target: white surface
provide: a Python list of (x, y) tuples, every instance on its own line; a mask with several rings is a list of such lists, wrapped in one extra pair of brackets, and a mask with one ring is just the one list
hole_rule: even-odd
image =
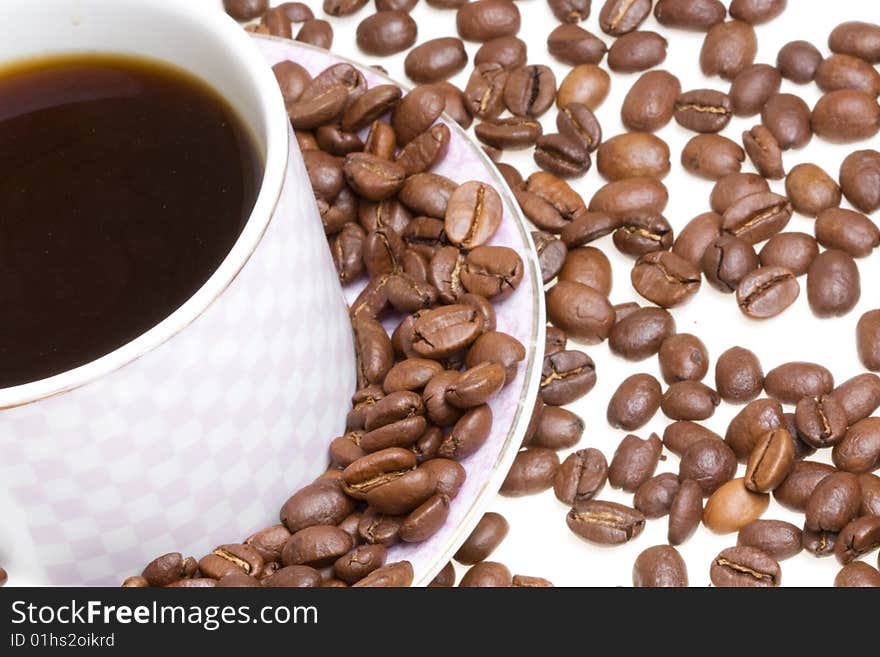
[[(863, 283), (862, 301), (848, 317), (822, 321), (813, 316), (806, 301), (805, 278), (799, 279), (803, 290), (795, 305), (778, 318), (760, 323), (745, 320), (730, 295), (721, 295), (706, 284), (691, 305), (673, 311), (679, 331), (696, 333), (708, 346), (713, 364), (706, 382), (713, 385), (714, 359), (728, 347), (739, 344), (758, 353), (767, 370), (788, 360), (814, 360), (831, 368), (838, 382), (862, 371), (854, 347), (854, 326), (863, 311), (880, 306), (877, 291), (869, 285), (880, 277), (880, 254), (858, 261)], [(531, 498), (499, 499), (493, 508), (507, 517), (512, 527), (508, 537), (492, 557), (507, 564), (514, 573), (544, 576), (558, 585), (630, 586), (632, 562), (643, 549), (666, 541), (667, 519), (652, 520), (638, 539), (618, 548), (601, 548), (585, 543), (569, 531), (565, 523), (566, 508), (549, 491)], [(783, 16), (756, 28), (759, 40), (758, 62), (774, 64), (779, 48), (792, 39), (811, 40), (827, 55), (827, 36), (834, 25), (847, 20), (880, 21), (880, 4), (861, 0), (841, 0), (831, 3), (792, 1)], [(586, 420), (587, 429), (579, 448), (597, 447), (610, 459), (624, 432), (611, 429), (604, 420), (607, 401), (618, 383), (627, 375), (643, 371), (659, 376), (656, 358), (632, 364), (610, 354), (607, 345), (584, 348), (597, 362), (598, 384), (588, 397), (570, 407)], [(687, 175), (678, 161), (682, 147), (692, 135), (673, 122), (657, 133), (670, 144), (674, 169), (665, 180), (671, 199), (665, 214), (677, 232), (695, 215), (709, 210), (708, 198), (713, 184)], [(683, 90), (707, 87), (727, 91), (728, 83), (718, 78), (705, 78), (699, 70), (698, 56), (703, 34), (663, 28), (650, 16), (641, 29), (658, 31), (670, 41), (668, 59), (661, 65), (681, 78)], [(529, 62), (551, 65), (560, 82), (570, 67), (557, 63), (546, 51), (546, 36), (557, 23), (543, 0), (517, 2), (523, 18), (519, 36), (529, 44)], [(703, 527), (680, 549), (689, 566), (690, 585), (707, 586), (710, 560), (721, 550), (736, 543), (736, 535), (716, 536)], [(334, 27), (334, 50), (365, 62), (383, 65), (393, 77), (404, 80), (403, 63), (405, 53), (388, 58), (367, 57), (357, 49), (354, 36), (357, 24), (375, 10), (372, 2), (354, 16), (342, 19), (328, 18)], [(839, 566), (834, 557), (820, 560), (804, 553), (782, 563), (783, 585), (831, 585)], [(816, 162), (836, 178), (841, 160), (852, 150), (880, 146), (878, 139), (849, 146), (833, 146), (815, 138), (804, 149), (784, 153), (787, 171), (800, 162)], [(606, 138), (623, 132), (618, 109), (636, 75), (612, 74), (612, 92), (597, 113)], [(419, 25), (419, 43), (440, 36), (455, 35), (455, 12), (432, 9), (422, 1), (411, 13)], [(629, 283), (631, 260), (617, 253), (608, 237), (597, 243), (613, 262), (615, 281), (611, 302), (641, 301)], [(705, 425), (723, 435), (727, 422), (741, 408), (723, 405)], [(604, 182), (594, 169), (572, 185), (587, 199)], [(812, 106), (820, 96), (816, 85), (799, 86), (784, 80), (782, 91), (800, 94)], [(536, 169), (528, 150), (503, 157), (526, 175)], [(760, 122), (760, 118), (734, 119), (723, 133), (738, 142), (741, 132)], [(581, 25), (611, 44), (614, 40), (600, 32), (597, 19), (602, 0), (594, 0), (592, 15)], [(803, 517), (786, 511), (772, 501), (764, 517), (788, 520), (800, 526)], [(645, 438), (652, 430), (660, 435), (668, 422), (660, 413), (638, 434)], [(796, 215), (786, 230), (812, 232), (812, 220)], [(632, 496), (606, 487), (600, 498), (631, 504)], [(677, 472), (678, 459), (670, 453), (657, 471)], [(543, 116), (544, 132), (555, 132), (555, 110)], [(464, 88), (471, 65), (451, 81)], [(319, 0), (307, 0), (318, 18), (324, 18)], [(467, 43), (471, 60), (480, 44)], [(783, 184), (774, 182), (773, 189), (782, 192)], [(820, 454), (810, 458), (826, 460), (829, 456)], [(876, 566), (876, 552), (867, 561)], [(742, 170), (754, 171), (748, 162)]]

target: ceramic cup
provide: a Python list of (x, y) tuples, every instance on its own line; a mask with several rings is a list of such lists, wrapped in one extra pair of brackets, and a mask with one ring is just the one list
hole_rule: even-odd
[(45, 380), (0, 390), (0, 564), (10, 573), (10, 584), (117, 585), (157, 555), (174, 550), (199, 556), (219, 544), (245, 538), (249, 532), (278, 520), (273, 510), (326, 466), (326, 441), (342, 431), (354, 382), (355, 365), (350, 323), (300, 153), (292, 137), (277, 82), (250, 37), (230, 19), (206, 3), (171, 0), (28, 0), (8, 16), (0, 47), (0, 64), (45, 54), (92, 51), (141, 55), (172, 63), (203, 78), (229, 100), (252, 131), (266, 162), (262, 188), (246, 228), (218, 270), (193, 297), (163, 322), (130, 343), (93, 362)]

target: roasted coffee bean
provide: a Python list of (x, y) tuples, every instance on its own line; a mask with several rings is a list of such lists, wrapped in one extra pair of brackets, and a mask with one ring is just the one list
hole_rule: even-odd
[[(367, 235), (364, 242), (363, 251), (364, 264), (368, 274), (374, 278), (394, 274), (400, 270), (400, 260), (406, 247), (396, 232), (388, 228), (382, 228)], [(386, 283), (386, 292), (391, 300), (391, 283), (390, 278)]]
[(311, 75), (300, 65), (292, 61), (286, 60), (274, 65), (272, 69), (281, 90), (284, 100), (286, 104), (292, 104), (298, 100), (306, 88), (312, 81)]
[(393, 348), (390, 340), (381, 324), (371, 318), (358, 315), (353, 321), (358, 372), (359, 388), (371, 383), (381, 383), (393, 364)]
[(350, 153), (362, 151), (364, 146), (358, 135), (355, 133), (343, 131), (339, 125), (326, 125), (318, 128), (315, 133), (318, 144), (321, 149), (336, 156), (344, 156)]
[(597, 156), (597, 167), (601, 175), (609, 181), (638, 177), (664, 178), (670, 170), (670, 154), (668, 145), (661, 139), (650, 133), (625, 133), (604, 141), (598, 149)]
[[(146, 588), (150, 586), (149, 582), (143, 576), (134, 576), (126, 579), (121, 586), (124, 588)], [(4, 586), (7, 583), (8, 575), (5, 569), (0, 568), (0, 587)]]
[(464, 92), (466, 106), (472, 115), (485, 119), (493, 119), (499, 116), (504, 110), (504, 90), (510, 71), (497, 63), (484, 63), (475, 66), (470, 76)]
[(633, 31), (644, 21), (651, 12), (652, 4), (651, 0), (606, 0), (599, 14), (599, 24), (604, 33), (614, 36), (620, 36)]
[(400, 541), (399, 532), (403, 517), (380, 514), (373, 509), (367, 508), (359, 520), (357, 530), (361, 539), (369, 544), (380, 544), (387, 547), (396, 544)]
[(865, 215), (847, 209), (832, 207), (820, 212), (815, 225), (816, 237), (819, 243), (826, 248), (841, 250), (855, 258), (864, 257), (870, 254), (880, 243), (880, 229)]
[(788, 270), (795, 276), (800, 276), (806, 273), (819, 251), (817, 242), (813, 237), (805, 233), (795, 232), (783, 232), (772, 236), (760, 251), (759, 256), (761, 266), (766, 268), (781, 267)]
[(760, 517), (768, 507), (769, 501), (769, 495), (752, 492), (746, 488), (744, 479), (738, 478), (725, 483), (712, 493), (706, 503), (703, 513), (703, 523), (712, 531), (719, 534), (730, 533), (738, 531), (750, 522)]
[(880, 572), (876, 569), (861, 561), (857, 561), (844, 566), (835, 578), (834, 583), (835, 587), (880, 587)]
[(412, 584), (413, 578), (413, 572), (412, 565), (407, 561), (402, 561), (383, 566), (372, 572), (367, 576), (354, 584), (355, 587), (408, 587)]
[(742, 138), (745, 151), (761, 175), (766, 178), (773, 179), (781, 179), (785, 177), (785, 172), (782, 160), (782, 149), (771, 131), (766, 126), (758, 125), (749, 130), (742, 133)]
[(777, 67), (784, 78), (788, 79), (798, 84), (805, 84), (813, 81), (817, 70), (822, 60), (822, 55), (814, 45), (806, 41), (799, 40), (787, 43), (779, 52), (776, 61)]
[(584, 64), (598, 64), (604, 56), (607, 50), (606, 44), (596, 36), (577, 25), (563, 23), (552, 30), (548, 36), (547, 41), (548, 50), (551, 55), (563, 63), (573, 66)]
[(602, 135), (601, 128), (592, 111), (581, 103), (570, 103), (560, 108), (557, 114), (556, 123), (559, 133), (570, 139), (578, 141), (590, 152), (596, 150), (602, 142)]
[(716, 437), (708, 437), (698, 439), (687, 447), (681, 455), (679, 470), (679, 477), (680, 481), (691, 480), (697, 483), (704, 495), (710, 495), (724, 484), (732, 479), (736, 473), (737, 461), (735, 454), (723, 441)]
[(815, 531), (804, 528), (802, 535), (802, 543), (805, 550), (816, 557), (827, 557), (832, 555), (836, 546), (838, 536), (837, 532)]
[(767, 373), (764, 382), (764, 388), (768, 395), (783, 403), (795, 404), (804, 397), (809, 396), (816, 397), (822, 395), (830, 394), (834, 387), (834, 377), (828, 369), (818, 364), (806, 362), (790, 362), (778, 366)]
[(146, 579), (150, 586), (155, 586), (157, 587), (166, 586), (182, 579), (192, 577), (195, 571), (191, 564), (179, 552), (173, 552), (158, 557), (148, 564), (142, 573), (142, 577)]
[[(658, 357), (662, 377), (667, 384), (671, 384), (682, 381), (701, 381), (708, 372), (709, 362), (708, 352), (703, 342), (694, 335), (684, 333), (666, 337), (659, 348)], [(613, 345), (614, 328), (612, 334), (610, 345)]]
[(327, 21), (319, 19), (310, 19), (303, 22), (302, 26), (294, 39), (299, 42), (308, 43), (326, 49), (330, 49), (333, 42), (333, 31), (331, 26)]
[(666, 59), (666, 55), (668, 43), (665, 38), (655, 32), (645, 31), (636, 31), (622, 36), (615, 41), (608, 53), (608, 65), (611, 70), (620, 73), (630, 73), (644, 71), (658, 66)]
[(691, 480), (684, 480), (681, 484), (678, 491), (675, 495), (669, 510), (667, 539), (671, 546), (679, 545), (687, 541), (696, 530), (701, 521), (703, 512), (703, 499), (702, 490), (698, 484)]
[(620, 225), (614, 233), (614, 244), (621, 253), (637, 258), (648, 253), (669, 250), (673, 243), (673, 230), (667, 219), (662, 215), (647, 214), (629, 219), (623, 219)]
[(415, 351), (428, 358), (446, 358), (463, 348), (473, 343), (482, 331), (482, 319), (479, 313), (471, 307), (463, 305), (451, 305), (431, 310), (417, 320), (414, 327), (415, 337), (413, 344)]
[(842, 470), (858, 474), (872, 472), (880, 467), (880, 419), (869, 417), (856, 422), (848, 429), (842, 441), (835, 445), (832, 456), (835, 465)]
[(569, 529), (580, 537), (590, 542), (602, 545), (617, 545), (625, 543), (639, 536), (643, 530), (646, 521), (644, 516), (636, 510), (617, 503), (598, 500), (589, 500), (576, 503), (567, 515), (566, 520)]
[(654, 10), (654, 14), (658, 22), (665, 26), (690, 30), (705, 31), (714, 25), (723, 21), (726, 16), (726, 7), (718, 0), (658, 0)]
[(811, 122), (812, 130), (819, 136), (834, 143), (845, 143), (872, 138), (880, 129), (880, 107), (874, 94), (850, 89), (844, 89), (826, 93), (813, 108)]
[(701, 280), (700, 272), (688, 262), (670, 251), (656, 251), (642, 256), (636, 263), (631, 273), (631, 281), (638, 294), (664, 308), (668, 308), (684, 304), (692, 298), (700, 288)]
[(514, 117), (482, 122), (475, 127), (475, 135), (484, 143), (501, 149), (515, 149), (524, 148), (535, 144), (542, 135), (542, 126), (537, 120)]
[(862, 497), (862, 504), (860, 514), (864, 516), (880, 516), (880, 484), (880, 477), (867, 473), (859, 474), (859, 480)]
[(614, 311), (606, 297), (592, 288), (582, 284), (570, 281), (560, 281), (546, 294), (548, 319), (557, 327), (565, 331), (571, 338), (586, 344), (598, 344), (607, 338), (614, 323)]
[(613, 232), (622, 225), (623, 220), (617, 216), (601, 212), (582, 211), (577, 213), (572, 220), (561, 229), (561, 238), (569, 248), (582, 246)]
[(880, 371), (880, 310), (871, 310), (864, 313), (858, 321), (856, 333), (856, 342), (859, 358), (866, 369), (873, 371)]
[(861, 494), (858, 477), (854, 474), (847, 472), (835, 472), (820, 481), (808, 498), (805, 509), (806, 529), (814, 531), (839, 532), (852, 520), (859, 516), (861, 502)]
[(832, 52), (852, 55), (873, 64), (880, 63), (880, 28), (876, 24), (856, 21), (842, 23), (833, 29), (829, 38), (829, 46)]
[(463, 69), (467, 63), (468, 57), (461, 40), (453, 37), (441, 37), (427, 41), (412, 49), (407, 55), (404, 62), (404, 68), (408, 77), (418, 83), (426, 84), (448, 79)]
[(720, 401), (718, 393), (699, 381), (680, 381), (670, 385), (661, 401), (661, 409), (668, 418), (675, 420), (702, 420), (712, 416)]
[(505, 68), (513, 68), (526, 65), (527, 59), (527, 46), (525, 42), (514, 36), (501, 36), (485, 42), (477, 51), (474, 58), (474, 65), (489, 63), (497, 64)]
[(839, 206), (841, 199), (841, 191), (834, 180), (821, 168), (813, 164), (799, 164), (791, 170), (786, 178), (786, 193), (792, 204), (794, 210), (802, 214), (815, 217), (827, 209)]
[(356, 33), (356, 41), (359, 48), (368, 55), (387, 56), (404, 51), (413, 46), (416, 40), (418, 28), (414, 19), (404, 11), (379, 11), (365, 19), (358, 25)]
[[(536, 172), (527, 179), (521, 189), (515, 191), (516, 198), (524, 213), (538, 228), (554, 233), (559, 233), (577, 216), (583, 213), (584, 207), (583, 199), (563, 180), (549, 173), (543, 172)], [(573, 245), (564, 240), (569, 247)]]
[(345, 157), (343, 169), (347, 182), (358, 195), (371, 201), (382, 201), (396, 194), (403, 184), (406, 174), (402, 166), (374, 155), (363, 153), (351, 153)]
[(443, 366), (436, 361), (427, 359), (416, 358), (404, 360), (398, 363), (388, 372), (383, 383), (383, 389), (386, 394), (402, 391), (414, 391), (421, 390), (435, 375), (443, 370)]
[(426, 86), (428, 86), (441, 95), (444, 102), (444, 112), (464, 129), (468, 129), (473, 121), (473, 118), (468, 107), (462, 90), (450, 82), (444, 80)]
[(848, 426), (852, 426), (857, 422), (871, 415), (880, 405), (880, 377), (871, 373), (865, 373), (855, 376), (842, 383), (830, 394), (843, 408)]
[(495, 588), (504, 587), (510, 587), (512, 584), (512, 576), (508, 568), (500, 563), (489, 561), (483, 561), (471, 567), (464, 575), (459, 583), (459, 587)]
[(399, 145), (403, 146), (430, 128), (440, 115), (446, 105), (443, 96), (432, 87), (417, 87), (402, 98), (393, 109), (391, 117), (391, 124), (394, 129)]
[(305, 99), (305, 93), (295, 102), (288, 105), (288, 113), (292, 126), (299, 130), (310, 130), (332, 121), (341, 114), (348, 100), (348, 91), (343, 84), (337, 84), (327, 88), (309, 99)]
[(450, 404), (446, 399), (446, 392), (458, 379), (460, 375), (458, 371), (446, 370), (437, 374), (426, 384), (423, 394), (424, 402), (428, 418), (433, 424), (443, 427), (451, 426), (459, 420), (462, 414), (460, 410)]
[(552, 582), (543, 578), (523, 575), (514, 575), (512, 579), (512, 587), (544, 588), (553, 587)]
[(513, 166), (503, 162), (497, 162), (496, 166), (510, 189), (515, 189), (522, 185), (524, 181), (520, 172)]
[(460, 273), (461, 281), (467, 291), (485, 298), (501, 299), (507, 296), (517, 288), (522, 279), (523, 273), (523, 265), (522, 260), (514, 250), (507, 247), (495, 246), (479, 246), (473, 250), (466, 256), (463, 268)]
[(791, 305), (798, 298), (800, 291), (800, 287), (794, 275), (787, 269), (780, 267), (762, 267), (745, 276), (740, 282), (736, 290), (737, 302), (740, 309), (744, 314), (753, 319), (766, 319), (778, 315)]
[(608, 477), (608, 465), (603, 453), (596, 449), (590, 448), (577, 451), (569, 455), (556, 471), (553, 484), (554, 492), (558, 500), (568, 505), (572, 505), (592, 499), (603, 489)]
[(704, 253), (701, 264), (708, 283), (721, 292), (730, 293), (734, 292), (741, 281), (749, 274), (759, 267), (759, 259), (751, 244), (739, 238), (725, 234), (708, 247)]
[(581, 139), (573, 139), (561, 134), (550, 134), (541, 136), (537, 140), (534, 155), (535, 162), (542, 168), (560, 177), (565, 178), (579, 176), (586, 172), (592, 164), (589, 152)]
[(745, 159), (745, 154), (742, 148), (730, 139), (714, 134), (701, 134), (694, 137), (685, 145), (681, 155), (681, 162), (684, 168), (694, 175), (711, 180), (718, 180), (730, 174), (739, 172), (742, 164)]
[(456, 576), (455, 569), (451, 562), (448, 562), (428, 585), (429, 588), (449, 588), (454, 586)]
[(710, 430), (697, 423), (689, 421), (677, 421), (667, 426), (663, 435), (663, 442), (665, 447), (673, 453), (681, 457), (690, 446), (704, 439), (714, 439), (721, 440), (721, 437)]
[(456, 13), (456, 26), (459, 34), (463, 39), (471, 41), (485, 42), (498, 37), (515, 35), (520, 29), (520, 13), (515, 4), (509, 0), (478, 0), (463, 5)]
[(766, 433), (758, 440), (748, 460), (745, 476), (745, 487), (754, 492), (761, 493), (770, 492), (780, 485), (792, 470), (794, 463), (794, 445), (792, 435), (785, 429), (776, 429)]
[(625, 318), (614, 325), (609, 335), (609, 346), (614, 353), (629, 360), (643, 360), (658, 353), (664, 341), (675, 333), (676, 327), (674, 319), (669, 312), (661, 308), (647, 307), (636, 310)]
[(871, 64), (860, 58), (842, 54), (837, 54), (824, 59), (817, 68), (815, 80), (821, 91), (828, 92), (843, 89), (853, 89), (867, 92), (876, 96), (880, 91), (880, 75)]
[(677, 122), (686, 129), (701, 133), (715, 133), (721, 131), (729, 122), (733, 114), (731, 100), (726, 94), (712, 89), (699, 89), (683, 93), (676, 98), (674, 115)]
[(397, 11), (410, 12), (415, 7), (419, 0), (376, 0), (375, 4), (377, 11)]
[(634, 492), (644, 483), (652, 477), (661, 457), (662, 443), (656, 434), (652, 434), (648, 439), (643, 440), (633, 435), (627, 435), (618, 446), (611, 461), (608, 472), (608, 480), (612, 487), (621, 488), (628, 492)]
[(800, 439), (816, 449), (837, 445), (843, 438), (848, 426), (847, 414), (844, 408), (834, 397), (826, 395), (806, 396), (797, 403), (796, 414), (797, 433)]
[(595, 366), (591, 358), (582, 352), (578, 351), (567, 350), (555, 353), (545, 357), (540, 388), (542, 398), (545, 403), (557, 406), (568, 404), (584, 396), (595, 386), (596, 378)]
[(262, 586), (269, 588), (311, 588), (321, 586), (321, 574), (315, 569), (309, 566), (301, 565), (292, 565), (280, 568), (270, 575), (262, 580)]
[(331, 16), (347, 16), (355, 13), (365, 6), (368, 0), (324, 0), (323, 5), (323, 9), (325, 13)]
[(284, 566), (299, 565), (307, 565), (317, 569), (329, 565), (353, 548), (352, 538), (344, 531), (334, 526), (318, 525), (303, 529), (293, 534), (286, 542), (282, 552), (282, 562)]
[(739, 461), (746, 462), (754, 447), (763, 435), (768, 431), (785, 428), (785, 421), (780, 403), (775, 400), (762, 398), (750, 402), (730, 421), (725, 437), (725, 441), (733, 450)]
[(753, 27), (742, 21), (735, 20), (714, 24), (707, 32), (700, 54), (700, 65), (704, 74), (708, 76), (718, 75), (725, 79), (732, 80), (747, 67), (753, 63), (757, 50), (757, 39)]
[(602, 104), (607, 97), (610, 90), (610, 75), (595, 64), (582, 64), (573, 68), (560, 83), (556, 98), (557, 107), (561, 108), (571, 103), (579, 103), (594, 111)]
[(366, 236), (362, 228), (356, 224), (348, 222), (331, 243), (331, 252), (340, 282), (344, 285), (360, 277), (364, 272), (363, 249), (364, 241)]
[(710, 570), (710, 577), (713, 585), (720, 587), (750, 588), (757, 587), (775, 587), (781, 585), (781, 570), (777, 561), (770, 555), (757, 548), (748, 546), (739, 546), (725, 549), (713, 560)]
[(579, 442), (583, 434), (585, 427), (583, 419), (574, 413), (564, 408), (549, 406), (542, 410), (536, 431), (532, 439), (528, 442), (528, 446), (535, 447), (542, 447), (557, 450), (573, 447)]
[(657, 518), (667, 515), (673, 500), (678, 491), (680, 485), (678, 477), (671, 473), (663, 473), (653, 477), (642, 483), (636, 491), (633, 500), (633, 506), (650, 519)]
[(753, 194), (771, 191), (767, 182), (763, 177), (753, 173), (734, 173), (724, 177), (716, 183), (710, 197), (710, 204), (714, 213), (722, 214), (740, 199)]
[(564, 331), (555, 327), (547, 326), (546, 330), (545, 347), (545, 358), (566, 349), (567, 341), (567, 337)]
[(808, 300), (813, 313), (819, 317), (836, 317), (844, 315), (854, 308), (859, 300), (861, 292), (859, 270), (851, 255), (839, 250), (829, 249), (818, 255), (814, 260), (807, 273), (807, 286)]
[(775, 500), (785, 507), (793, 511), (802, 512), (806, 509), (808, 499), (821, 481), (828, 476), (836, 471), (834, 467), (823, 463), (808, 461), (801, 461), (795, 463), (791, 473), (773, 493)]
[(364, 430), (354, 430), (336, 438), (330, 444), (329, 451), (332, 463), (341, 467), (346, 467), (366, 454), (365, 450), (360, 447), (360, 439), (364, 434)]
[(462, 459), (476, 452), (487, 441), (492, 425), (492, 410), (487, 404), (469, 410), (456, 422), (449, 434), (441, 445), (439, 452), (440, 457), (456, 460)]
[(505, 367), (499, 363), (485, 362), (465, 371), (446, 391), (446, 399), (454, 406), (461, 409), (472, 408), (484, 404), (503, 387), (505, 380)]
[(733, 113), (737, 116), (746, 117), (758, 114), (770, 98), (779, 92), (782, 77), (778, 69), (766, 64), (754, 64), (742, 70), (733, 80), (729, 92)]
[(564, 264), (558, 274), (560, 280), (573, 281), (589, 286), (607, 296), (610, 292), (612, 285), (612, 275), (610, 263), (605, 255), (596, 248), (587, 246), (574, 249), (567, 253)]
[(501, 495), (509, 497), (517, 497), (536, 494), (544, 491), (552, 487), (556, 472), (560, 464), (558, 456), (554, 450), (538, 447), (530, 447), (519, 452), (516, 457), (500, 489)]
[(624, 126), (631, 131), (654, 132), (669, 123), (675, 112), (676, 101), (681, 93), (681, 85), (679, 79), (667, 71), (657, 70), (644, 73), (631, 87), (624, 99), (621, 109), (621, 116)]
[(567, 23), (576, 23), (584, 20), (589, 17), (591, 9), (591, 0), (548, 0), (548, 4), (553, 14), (560, 22)]
[(787, 5), (787, 0), (732, 0), (730, 7), (730, 13), (733, 18), (755, 25), (765, 23), (770, 21), (782, 14)]
[(268, 0), (223, 0), (223, 6), (225, 11), (231, 16), (239, 21), (250, 21), (263, 15), (267, 10), (269, 5)]
[(384, 565), (387, 553), (386, 547), (377, 544), (375, 545), (362, 545), (347, 554), (340, 557), (334, 564), (334, 572), (337, 577), (349, 584), (353, 584)]
[(640, 177), (611, 182), (603, 186), (594, 194), (588, 208), (590, 212), (611, 214), (621, 218), (650, 214), (662, 214), (668, 201), (668, 190), (662, 182), (651, 178)]
[(457, 496), (466, 479), (466, 472), (462, 466), (455, 461), (444, 458), (432, 458), (425, 462), (422, 468), (430, 473), (436, 482), (436, 494), (445, 496), (451, 500)]
[(835, 555), (840, 563), (845, 564), (849, 563), (880, 546), (880, 517), (871, 515), (858, 518), (849, 523), (840, 531), (834, 550)]
[(632, 431), (644, 426), (654, 415), (659, 408), (662, 396), (662, 392), (659, 382), (652, 376), (648, 374), (636, 374), (628, 377), (619, 385), (609, 401), (606, 416), (608, 422), (611, 427)]
[(334, 525), (341, 522), (355, 510), (355, 502), (347, 497), (336, 482), (318, 481), (301, 489), (288, 499), (281, 509), (280, 516), (281, 521), (291, 533), (295, 533), (307, 527), (319, 525)]
[(792, 94), (781, 93), (773, 96), (766, 102), (761, 110), (761, 117), (763, 123), (773, 135), (782, 150), (793, 148), (801, 148), (809, 142), (812, 136), (812, 131), (810, 125), (810, 109), (802, 99)]
[(504, 539), (508, 535), (509, 525), (506, 519), (498, 513), (490, 512), (484, 514), (474, 529), (453, 557), (460, 563), (466, 565), (472, 565), (486, 560)]
[(403, 167), (406, 175), (414, 175), (428, 170), (445, 157), (450, 141), (450, 130), (445, 124), (437, 124), (421, 135), (409, 142), (396, 156), (396, 163)]
[(659, 545), (647, 549), (640, 553), (634, 564), (632, 574), (633, 586), (638, 588), (649, 587), (688, 587), (688, 580), (686, 564), (680, 554), (674, 547), (667, 545)]
[(503, 89), (503, 97), (504, 105), (516, 116), (535, 118), (545, 113), (553, 103), (556, 96), (556, 81), (552, 70), (542, 65), (531, 65), (513, 69), (507, 77)]
[(692, 265), (699, 268), (701, 264), (703, 255), (708, 247), (721, 235), (721, 216), (713, 211), (699, 215), (691, 220), (682, 230), (675, 240), (672, 251)]
[(292, 30), (291, 21), (284, 11), (279, 8), (272, 8), (265, 12), (261, 17), (260, 26), (262, 27), (261, 32), (270, 34), (270, 35), (287, 39), (292, 38)]
[(435, 494), (411, 512), (401, 524), (399, 534), (402, 541), (411, 543), (420, 542), (427, 540), (439, 531), (446, 521), (449, 513), (449, 498), (441, 494)]
[[(461, 279), (461, 271), (464, 265), (464, 255), (457, 247), (448, 246), (437, 249), (431, 258), (427, 270), (428, 282), (436, 288), (440, 300), (447, 303), (456, 303), (466, 293)], [(442, 222), (437, 222), (442, 232)]]
[(802, 551), (802, 530), (788, 522), (773, 520), (758, 519), (751, 522), (740, 529), (736, 545), (756, 548), (777, 560), (783, 560), (793, 557)]
[(244, 543), (254, 549), (261, 557), (266, 565), (272, 562), (280, 560), (282, 549), (287, 540), (291, 536), (291, 532), (283, 525), (278, 524), (259, 531), (247, 538)]
[(542, 231), (533, 231), (532, 236), (536, 249), (542, 274), (542, 280), (545, 284), (551, 282), (561, 271), (565, 263), (568, 250), (564, 242), (550, 233)]
[(722, 226), (727, 231), (751, 244), (757, 243), (765, 240), (784, 229), (791, 217), (792, 211), (791, 203), (786, 198), (771, 192), (766, 192), (749, 195), (736, 201), (723, 214)]
[(839, 177), (841, 189), (846, 198), (858, 209), (866, 213), (872, 213), (880, 207), (880, 154), (875, 150), (861, 150), (848, 155), (841, 165)]
[(389, 124), (375, 119), (371, 125), (364, 146), (364, 152), (379, 156), (388, 159), (392, 159), (397, 148), (396, 137), (393, 129)]

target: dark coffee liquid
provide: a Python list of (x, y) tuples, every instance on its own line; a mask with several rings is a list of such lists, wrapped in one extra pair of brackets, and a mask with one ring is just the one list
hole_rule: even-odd
[(0, 71), (0, 388), (16, 385), (58, 374), (109, 353), (156, 325), (184, 303), (216, 270), (243, 230), (261, 185), (262, 161), (251, 135), (228, 103), (204, 83), (186, 73), (160, 63), (119, 56), (73, 55), (23, 63)]

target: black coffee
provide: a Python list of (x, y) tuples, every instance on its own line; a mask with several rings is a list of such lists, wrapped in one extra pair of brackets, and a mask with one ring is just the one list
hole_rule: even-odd
[(110, 55), (74, 55), (29, 61), (0, 70), (0, 368), (0, 387), (22, 384), (66, 371), (109, 353), (156, 325), (184, 303), (215, 271), (241, 233), (253, 207), (261, 183), (262, 159), (249, 132), (229, 104), (207, 85), (187, 73), (153, 61)]

